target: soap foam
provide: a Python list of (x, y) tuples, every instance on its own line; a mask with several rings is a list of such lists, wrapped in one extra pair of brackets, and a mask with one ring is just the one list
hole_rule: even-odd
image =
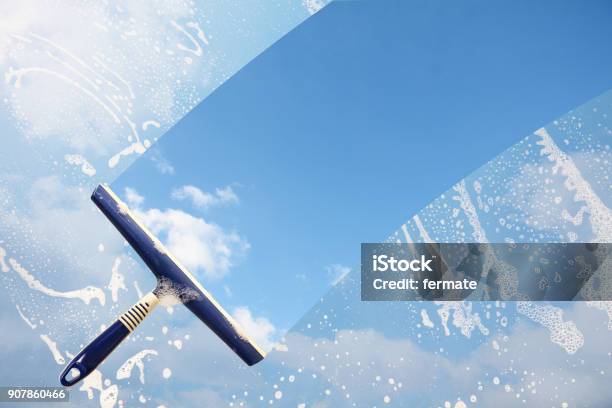
[(434, 327), (434, 323), (431, 320), (426, 310), (425, 309), (421, 309), (421, 311), (422, 325), (425, 327), (432, 328)]
[(550, 338), (552, 342), (559, 345), (569, 354), (573, 354), (584, 345), (584, 337), (582, 333), (576, 326), (573, 321), (563, 321), (563, 309), (550, 305), (541, 305), (531, 302), (522, 302), (517, 302), (517, 311), (545, 327), (550, 331)]
[(93, 165), (91, 165), (87, 159), (83, 156), (79, 154), (66, 154), (63, 159), (68, 163), (75, 166), (80, 166), (81, 172), (87, 176), (92, 177), (96, 174), (96, 170)]
[(144, 349), (128, 359), (124, 363), (116, 372), (116, 379), (119, 380), (126, 379), (130, 378), (133, 370), (134, 366), (138, 367), (139, 371), (139, 379), (142, 384), (146, 383), (145, 382), (144, 373), (144, 364), (143, 359), (150, 355), (158, 356), (158, 351), (151, 349)]
[(113, 302), (118, 302), (118, 292), (120, 289), (127, 290), (124, 281), (124, 276), (119, 271), (119, 267), (121, 263), (121, 257), (116, 257), (112, 268), (110, 281), (107, 287), (111, 292), (111, 297)]
[(31, 329), (34, 329), (38, 326), (25, 316), (17, 304), (16, 306), (16, 310), (17, 308), (18, 313), (22, 319)]
[[(612, 212), (597, 195), (591, 186), (582, 175), (572, 158), (560, 149), (553, 140), (545, 128), (541, 128), (534, 133), (542, 139), (536, 143), (541, 146), (540, 154), (547, 157), (549, 161), (554, 162), (553, 174), (560, 170), (565, 179), (564, 185), (569, 190), (574, 192), (574, 201), (579, 202), (584, 202), (585, 206), (581, 208), (580, 215), (586, 211), (590, 214), (589, 218), (595, 242), (612, 242)], [(582, 219), (576, 219), (566, 214), (566, 218), (573, 221), (581, 223)]]
[(58, 365), (62, 365), (66, 363), (65, 359), (64, 358), (60, 352), (57, 346), (57, 343), (52, 340), (48, 335), (43, 334), (39, 336), (45, 343), (48, 347), (55, 361)]
[(161, 305), (167, 307), (174, 305), (188, 302), (199, 298), (200, 296), (199, 292), (192, 288), (187, 286), (178, 284), (167, 278), (160, 278), (154, 291), (155, 295), (159, 298)]
[(97, 299), (101, 305), (105, 305), (105, 294), (101, 289), (93, 286), (88, 286), (82, 289), (64, 292), (61, 292), (47, 287), (32, 275), (14, 259), (10, 258), (9, 263), (13, 269), (28, 285), (31, 289), (36, 290), (52, 297), (65, 298), (77, 298), (88, 304), (90, 303), (92, 299)]
[(79, 389), (79, 390), (87, 393), (88, 399), (92, 400), (94, 397), (94, 390), (100, 391), (99, 402), (101, 408), (112, 408), (116, 406), (118, 395), (118, 386), (115, 384), (111, 384), (107, 378), (106, 383), (106, 387), (103, 381), (101, 372), (99, 370), (95, 370), (82, 380), (82, 384)]
[(441, 306), (437, 311), (441, 321), (446, 336), (450, 336), (450, 331), (448, 327), (448, 323), (451, 311), (453, 311), (452, 318), (453, 316), (452, 322), (454, 326), (460, 329), (462, 335), (470, 339), (472, 333), (475, 328), (478, 328), (482, 335), (489, 335), (489, 330), (481, 321), (479, 314), (472, 311), (472, 302), (462, 301), (436, 301), (435, 304)]
[(10, 268), (8, 266), (6, 262), (6, 252), (4, 248), (0, 247), (0, 269), (1, 271), (6, 273), (9, 272)]

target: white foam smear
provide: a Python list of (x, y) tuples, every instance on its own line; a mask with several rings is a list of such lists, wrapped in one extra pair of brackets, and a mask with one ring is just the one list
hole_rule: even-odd
[[(409, 244), (413, 243), (413, 242), (412, 238), (407, 228), (406, 224), (401, 225), (401, 229), (403, 233), (405, 242)], [(402, 241), (398, 239), (397, 242), (399, 243)]]
[(26, 317), (21, 310), (18, 305), (15, 305), (18, 312), (18, 313), (24, 322), (32, 329), (36, 329), (37, 325), (31, 322), (31, 320)]
[(517, 311), (547, 328), (550, 332), (550, 338), (553, 343), (557, 344), (561, 347), (569, 354), (573, 354), (584, 345), (584, 337), (582, 333), (576, 326), (573, 321), (564, 322), (563, 317), (563, 310), (557, 307), (550, 305), (542, 305), (531, 302), (522, 302), (517, 302)]
[[(127, 138), (129, 145), (120, 150), (108, 160), (109, 169), (117, 166), (122, 158), (134, 154), (143, 154), (151, 145), (151, 141), (147, 139), (142, 140), (139, 133), (134, 119), (133, 104), (136, 98), (132, 84), (104, 61), (101, 55), (92, 56), (93, 64), (89, 64), (62, 46), (41, 35), (31, 33), (20, 38), (29, 42), (33, 40), (43, 43), (46, 47), (46, 53), (52, 60), (63, 68), (65, 72), (53, 68), (33, 66), (16, 69), (10, 68), (5, 74), (5, 83), (12, 83), (16, 89), (21, 88), (23, 77), (27, 75), (43, 75), (50, 76), (71, 86), (79, 91), (106, 112), (115, 124), (127, 127), (129, 131)], [(194, 45), (193, 49), (177, 43), (177, 48), (201, 56), (202, 50), (196, 38), (190, 34), (181, 26), (173, 21), (176, 26)], [(196, 30), (198, 38), (207, 43), (206, 39), (197, 22), (191, 22), (186, 25)], [(144, 120), (141, 126), (144, 131), (150, 126), (160, 127), (159, 122), (154, 120)], [(91, 175), (96, 172), (93, 166), (83, 164), (84, 174)], [(70, 161), (79, 161), (77, 155)]]
[(133, 284), (137, 294), (138, 298), (142, 298), (143, 297), (143, 293), (139, 286), (138, 282), (136, 281), (134, 281)]
[(31, 289), (41, 292), (52, 297), (72, 299), (73, 298), (82, 300), (85, 304), (89, 304), (92, 299), (97, 299), (101, 305), (105, 305), (105, 294), (101, 289), (93, 286), (88, 286), (82, 289), (64, 292), (61, 292), (47, 287), (32, 275), (14, 259), (10, 258), (9, 263), (13, 269)]
[(10, 271), (10, 269), (7, 264), (6, 261), (6, 252), (4, 248), (0, 247), (0, 269), (1, 271), (6, 273)]
[(117, 302), (118, 298), (118, 290), (122, 289), (127, 291), (124, 281), (125, 281), (124, 275), (119, 272), (119, 267), (121, 263), (121, 257), (116, 257), (112, 268), (110, 281), (107, 287), (111, 292), (111, 297), (113, 302)]
[(48, 335), (42, 334), (41, 333), (40, 337), (45, 343), (48, 347), (54, 359), (57, 364), (62, 365), (66, 363), (65, 359), (59, 351), (57, 345), (57, 343), (52, 340)]
[(122, 157), (128, 156), (135, 153), (142, 154), (146, 151), (145, 145), (139, 141), (137, 141), (128, 146), (111, 157), (108, 161), (108, 167), (112, 168), (116, 167)]
[[(490, 270), (495, 270), (496, 274), (496, 283), (499, 287), (500, 297), (503, 299), (513, 299), (526, 300), (523, 295), (518, 292), (518, 270), (513, 266), (506, 262), (498, 260), (491, 248), (485, 247), (485, 259), (482, 272), (482, 278), (485, 280)], [(451, 199), (459, 204), (459, 207), (466, 217), (472, 230), (471, 234), (474, 242), (487, 243), (488, 241), (486, 233), (479, 218), (477, 210), (473, 203), (469, 193), (466, 187), (465, 180), (462, 180), (451, 188), (456, 194), (451, 196)], [(420, 217), (416, 215), (411, 219), (418, 231), (421, 238), (420, 242), (436, 242), (430, 235), (426, 229)], [(408, 224), (401, 225), (401, 235), (398, 231), (394, 236), (398, 237), (397, 242), (403, 242), (398, 238), (403, 234), (406, 243), (413, 243), (408, 228)], [(438, 311), (446, 317), (447, 310), (443, 309)], [(481, 188), (480, 183), (475, 183), (479, 191)], [(459, 215), (459, 210), (455, 210), (454, 216)], [(478, 290), (487, 290), (485, 287)], [(445, 333), (450, 333), (446, 328)]]
[[(111, 157), (108, 163), (110, 168), (116, 167), (121, 158), (133, 154), (142, 154), (152, 143), (148, 140), (141, 140), (133, 115), (133, 102), (136, 98), (130, 82), (123, 77), (105, 63), (102, 54), (91, 57), (93, 63), (89, 63), (68, 49), (44, 36), (34, 33), (27, 33), (13, 38), (34, 48), (38, 48), (41, 55), (45, 55), (49, 60), (47, 65), (32, 65), (19, 68), (9, 67), (4, 76), (5, 83), (12, 86), (17, 90), (21, 89), (25, 77), (31, 77), (34, 82), (46, 82), (46, 78), (65, 84), (80, 93), (107, 115), (115, 125), (129, 129), (127, 140), (130, 144)], [(96, 174), (95, 168), (80, 154), (65, 154), (64, 159), (70, 164), (80, 166), (83, 173), (91, 177)], [(155, 121), (145, 121), (149, 124), (158, 123)], [(95, 121), (100, 121), (100, 117), (95, 117)]]
[(145, 131), (149, 128), (148, 127), (152, 126), (159, 129), (161, 125), (160, 124), (160, 123), (154, 120), (147, 120), (149, 121), (144, 121), (142, 124), (142, 130)]
[(84, 87), (74, 80), (64, 75), (50, 69), (39, 67), (27, 67), (29, 68), (16, 69), (10, 68), (5, 74), (5, 83), (8, 84), (14, 79), (15, 79), (13, 83), (15, 88), (19, 89), (21, 87), (22, 79), (26, 74), (42, 74), (52, 76), (72, 86), (81, 91), (104, 109), (116, 123), (120, 123), (118, 116), (98, 97), (92, 92)]
[[(187, 37), (193, 46), (193, 49), (180, 43), (177, 44), (177, 49), (188, 52), (198, 57), (202, 56), (203, 52), (199, 42), (185, 29), (179, 24), (173, 20), (171, 22), (174, 27), (183, 34)], [(208, 42), (204, 35), (203, 31), (199, 27), (196, 22), (192, 22), (187, 24), (188, 27), (196, 28), (198, 36), (206, 45)]]
[(118, 397), (118, 385), (110, 383), (110, 380), (103, 381), (102, 373), (98, 370), (94, 370), (90, 375), (83, 379), (79, 390), (87, 393), (88, 399), (92, 400), (95, 395), (94, 391), (98, 391), (100, 393), (99, 398), (99, 403), (101, 408), (112, 408), (116, 405)]
[(481, 334), (485, 336), (489, 334), (489, 330), (481, 321), (479, 314), (472, 311), (472, 302), (456, 301), (436, 301), (435, 304), (441, 306), (437, 311), (446, 336), (450, 336), (451, 332), (448, 326), (448, 322), (452, 312), (452, 324), (456, 327), (460, 329), (461, 334), (468, 338), (470, 338), (475, 328), (478, 328)]
[(327, 3), (323, 0), (302, 0), (302, 3), (306, 8), (310, 14), (314, 14), (321, 10), (325, 5)]
[(172, 374), (172, 370), (169, 368), (164, 368), (162, 372), (162, 375), (164, 379), (168, 379), (170, 378)]
[[(485, 250), (485, 261), (483, 267), (483, 274), (482, 279), (486, 279), (490, 270), (494, 269), (497, 275), (496, 282), (499, 286), (500, 296), (503, 299), (514, 299), (519, 295), (518, 290), (518, 270), (513, 266), (504, 261), (499, 260), (488, 246)], [(477, 210), (473, 203), (466, 187), (465, 180), (462, 180), (451, 188), (459, 194), (452, 197), (452, 199), (458, 202), (461, 209), (468, 220), (468, 222), (472, 229), (472, 237), (475, 243), (485, 243), (489, 242), (485, 231), (479, 218)], [(477, 194), (480, 194), (482, 186), (479, 182), (474, 182)]]
[(423, 242), (429, 243), (434, 242), (425, 228), (419, 216), (415, 215), (413, 218), (414, 223), (417, 227)]
[(143, 385), (145, 382), (144, 364), (143, 359), (149, 356), (158, 356), (158, 351), (151, 349), (146, 349), (139, 352), (125, 361), (125, 363), (117, 370), (116, 375), (117, 380), (127, 379), (131, 377), (134, 366), (138, 367), (139, 371), (139, 380)]
[(479, 220), (477, 211), (472, 202), (465, 184), (465, 180), (462, 181), (453, 186), (453, 190), (457, 192), (459, 196), (454, 196), (452, 200), (456, 200), (467, 217), (472, 229), (472, 234), (474, 242), (483, 243), (489, 242)]
[[(580, 211), (584, 212), (586, 210), (590, 215), (589, 219), (591, 224), (591, 228), (595, 236), (594, 242), (612, 242), (612, 212), (595, 193), (591, 186), (583, 177), (572, 159), (557, 146), (545, 128), (541, 128), (534, 133), (542, 139), (536, 143), (542, 147), (540, 154), (547, 157), (549, 161), (554, 162), (553, 171), (553, 175), (560, 170), (565, 179), (564, 184), (567, 189), (574, 192), (574, 201), (585, 203)], [(568, 215), (567, 219), (575, 224), (580, 224), (582, 220), (582, 216), (575, 218)]]
[(422, 325), (425, 327), (432, 328), (434, 327), (434, 323), (431, 320), (427, 312), (427, 310), (423, 309), (421, 309), (421, 313)]
[(89, 163), (85, 157), (79, 154), (66, 154), (64, 157), (65, 161), (70, 164), (76, 166), (80, 166), (81, 172), (89, 177), (93, 177), (96, 173), (96, 169)]

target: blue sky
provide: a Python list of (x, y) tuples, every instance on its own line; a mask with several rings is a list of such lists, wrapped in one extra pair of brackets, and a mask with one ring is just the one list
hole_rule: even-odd
[[(231, 267), (223, 277), (212, 279), (202, 272), (203, 281), (228, 309), (246, 305), (256, 316), (265, 316), (278, 328), (287, 329), (329, 287), (335, 272), (358, 267), (360, 242), (381, 241), (400, 224), (464, 176), (524, 136), (563, 113), (612, 87), (611, 59), (606, 42), (612, 30), (604, 21), (609, 5), (601, 1), (584, 10), (578, 2), (567, 2), (562, 9), (553, 2), (485, 5), (469, 2), (455, 5), (427, 2), (339, 2), (329, 6), (291, 32), (234, 76), (172, 128), (146, 156), (153, 160), (138, 160), (112, 184), (119, 192), (130, 186), (145, 198), (143, 209), (177, 209), (241, 237), (235, 245), (249, 244), (248, 249), (233, 248)], [(209, 194), (229, 186), (239, 199), (198, 208), (189, 199), (179, 200), (171, 193), (187, 184)], [(158, 172), (161, 159), (174, 168), (173, 174)]]
[[(432, 237), (441, 240), (459, 239), (472, 228), (449, 187), (461, 179), (472, 199), (498, 193), (506, 201), (488, 214), (479, 208), (480, 221), (490, 239), (520, 238), (521, 232), (500, 228), (499, 218), (508, 214), (532, 216), (529, 205), (556, 211), (542, 224), (553, 241), (562, 232), (588, 241), (598, 223), (589, 210), (579, 226), (562, 217), (564, 209), (574, 217), (583, 207), (558, 171), (547, 194), (531, 193), (551, 185), (530, 163), (549, 171), (556, 165), (541, 153), (534, 130), (564, 115), (547, 129), (554, 143), (567, 153), (609, 209), (609, 94), (565, 115), (611, 87), (609, 3), (604, 1), (481, 3), (375, 1), (337, 2), (297, 28), (216, 91), (140, 160), (135, 153), (109, 168), (109, 158), (135, 141), (127, 119), (117, 123), (94, 99), (119, 98), (109, 109), (125, 114), (145, 138), (153, 141), (238, 68), (323, 3), (312, 0), (236, 2), (232, 1), (132, 1), (129, 8), (58, 1), (49, 6), (35, 1), (10, 4), (0, 30), (0, 48), (0, 69), (11, 77), (0, 84), (3, 105), (0, 121), (4, 144), (0, 152), (0, 273), (3, 289), (0, 319), (5, 330), (2, 353), (4, 384), (54, 385), (66, 361), (152, 285), (153, 274), (133, 261), (118, 233), (88, 199), (97, 182), (108, 182), (136, 161), (112, 186), (126, 198), (125, 187), (133, 187), (132, 201), (165, 238), (184, 250), (204, 236), (229, 245), (233, 265), (206, 269), (198, 251), (188, 251), (203, 281), (230, 311), (270, 338), (302, 319), (287, 336), (286, 352), (276, 352), (250, 370), (206, 327), (183, 307), (157, 311), (100, 367), (101, 381), (71, 395), (72, 405), (97, 404), (101, 394), (114, 390), (125, 406), (139, 405), (141, 397), (154, 406), (224, 405), (241, 399), (254, 406), (280, 400), (278, 405), (382, 405), (388, 395), (394, 405), (418, 404), (441, 406), (477, 395), (479, 406), (515, 406), (518, 398), (504, 386), (529, 389), (534, 377), (538, 393), (523, 397), (536, 406), (569, 404), (609, 407), (609, 324), (604, 305), (538, 305), (550, 321), (534, 321), (512, 303), (451, 304), (447, 311), (467, 317), (467, 322), (443, 321), (439, 304), (359, 302), (358, 278), (337, 286), (304, 315), (343, 267), (328, 273), (330, 266), (357, 267), (359, 242), (405, 237), (404, 226), (415, 239), (423, 240), (414, 213)], [(116, 378), (119, 367), (144, 350), (154, 350), (129, 378)], [(14, 70), (39, 66), (67, 77), (91, 93), (86, 93), (57, 77), (29, 72), (19, 82)], [(67, 155), (82, 154), (98, 171), (91, 177)], [(442, 229), (439, 220), (450, 218), (456, 209), (463, 227)], [(515, 146), (475, 174), (466, 175), (511, 145)], [(572, 355), (566, 343), (582, 337), (585, 343)], [(490, 334), (470, 325), (478, 315)], [(87, 69), (57, 47), (66, 49), (92, 69)], [(431, 326), (424, 325), (423, 310), (430, 314)], [(208, 45), (196, 34), (204, 29)], [(31, 288), (33, 278), (45, 287)]]

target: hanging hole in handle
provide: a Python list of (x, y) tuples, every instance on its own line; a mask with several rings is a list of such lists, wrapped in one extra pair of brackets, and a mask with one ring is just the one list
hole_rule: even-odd
[(72, 386), (82, 378), (82, 372), (77, 363), (72, 366), (65, 369), (60, 378), (60, 382), (65, 386)]
[(66, 377), (69, 381), (73, 380), (79, 377), (80, 376), (80, 372), (78, 368), (74, 367), (72, 368), (71, 368), (67, 376)]

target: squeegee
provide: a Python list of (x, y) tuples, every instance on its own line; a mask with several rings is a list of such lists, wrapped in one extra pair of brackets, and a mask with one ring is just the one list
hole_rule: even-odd
[(265, 356), (264, 352), (247, 336), (242, 327), (229, 315), (194, 277), (137, 218), (107, 185), (99, 185), (92, 194), (92, 200), (138, 254), (156, 277), (157, 284), (154, 290), (146, 294), (133, 306), (124, 313), (119, 318), (73, 358), (60, 375), (61, 385), (72, 386), (93, 372), (104, 360), (144, 319), (160, 303), (160, 298), (170, 295), (175, 297), (203, 322), (222, 340), (249, 366), (261, 361)]

